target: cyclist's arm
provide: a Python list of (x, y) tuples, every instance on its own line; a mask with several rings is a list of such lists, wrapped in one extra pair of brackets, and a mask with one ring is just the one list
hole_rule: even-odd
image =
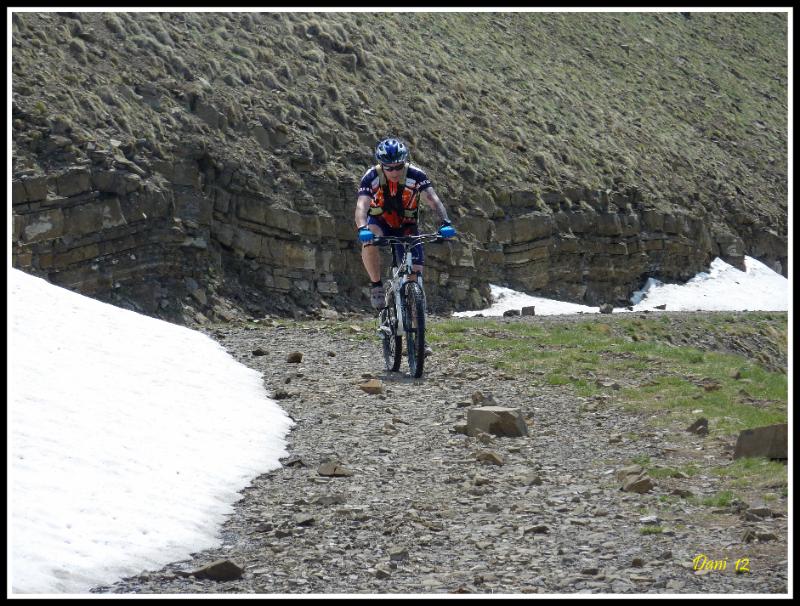
[(449, 221), (446, 209), (432, 186), (425, 189), (421, 192), (421, 197), (425, 200), (428, 205), (437, 215), (441, 221)]
[(359, 195), (357, 200), (355, 214), (355, 219), (356, 227), (359, 228), (367, 224), (368, 216), (368, 211), (371, 201), (371, 196)]

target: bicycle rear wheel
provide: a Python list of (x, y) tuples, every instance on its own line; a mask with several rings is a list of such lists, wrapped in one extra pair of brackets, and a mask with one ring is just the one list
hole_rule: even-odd
[(401, 336), (397, 335), (397, 321), (394, 303), (381, 310), (380, 316), (380, 324), (382, 331), (382, 346), (386, 369), (390, 371), (398, 371), (401, 363), (402, 355), (402, 340)]
[(417, 282), (407, 282), (404, 295), (406, 320), (405, 324), (406, 332), (406, 343), (408, 360), (410, 372), (416, 378), (422, 376), (424, 368), (425, 352), (425, 303), (423, 291)]

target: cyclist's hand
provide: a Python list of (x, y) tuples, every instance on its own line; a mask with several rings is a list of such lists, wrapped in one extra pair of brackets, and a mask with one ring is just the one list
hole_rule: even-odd
[(373, 232), (369, 230), (366, 226), (361, 226), (358, 231), (358, 237), (361, 242), (366, 243), (371, 242), (374, 238)]
[(438, 230), (439, 235), (444, 238), (450, 238), (454, 237), (457, 233), (455, 229), (452, 225), (450, 221), (443, 221)]

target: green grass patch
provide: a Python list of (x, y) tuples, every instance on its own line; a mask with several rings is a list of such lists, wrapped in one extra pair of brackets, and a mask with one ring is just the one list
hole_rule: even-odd
[(549, 385), (567, 385), (571, 383), (571, 381), (569, 378), (557, 373), (554, 373), (547, 376), (546, 381)]
[(745, 488), (756, 486), (767, 486), (782, 487), (788, 485), (788, 473), (787, 466), (782, 463), (764, 458), (745, 457), (736, 460), (731, 464), (724, 467), (713, 468), (712, 472), (721, 477), (727, 479), (732, 487)]
[(655, 467), (648, 470), (648, 475), (654, 479), (669, 478), (678, 478), (683, 476), (683, 472), (677, 468), (669, 467)]
[(660, 534), (664, 532), (664, 528), (660, 526), (646, 526), (641, 528), (640, 529), (640, 534), (645, 535), (649, 535)]
[(712, 496), (701, 499), (700, 504), (711, 507), (727, 507), (731, 505), (735, 499), (735, 495), (732, 491), (724, 490)]
[(754, 312), (746, 315), (690, 318), (678, 326), (667, 316), (650, 318), (617, 318), (612, 322), (592, 320), (558, 324), (510, 322), (492, 318), (453, 318), (429, 323), (428, 338), (432, 344), (445, 341), (451, 350), (466, 352), (478, 359), (489, 360), (494, 368), (535, 382), (539, 377), (547, 385), (563, 387), (582, 397), (609, 395), (614, 403), (634, 412), (671, 411), (653, 423), (691, 423), (698, 417), (698, 408), (708, 420), (711, 435), (732, 435), (744, 429), (787, 421), (788, 377), (783, 373), (770, 371), (744, 356), (676, 344), (677, 340), (690, 333), (743, 336), (750, 332), (768, 338), (781, 346), (787, 319), (786, 315)]

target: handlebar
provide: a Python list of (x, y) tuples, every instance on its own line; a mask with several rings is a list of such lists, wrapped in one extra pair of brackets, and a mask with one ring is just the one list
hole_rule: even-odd
[(411, 246), (422, 243), (444, 242), (453, 238), (445, 238), (436, 233), (432, 233), (430, 234), (421, 234), (414, 236), (376, 236), (372, 241), (373, 244), (379, 246), (387, 246), (393, 244), (405, 244)]

